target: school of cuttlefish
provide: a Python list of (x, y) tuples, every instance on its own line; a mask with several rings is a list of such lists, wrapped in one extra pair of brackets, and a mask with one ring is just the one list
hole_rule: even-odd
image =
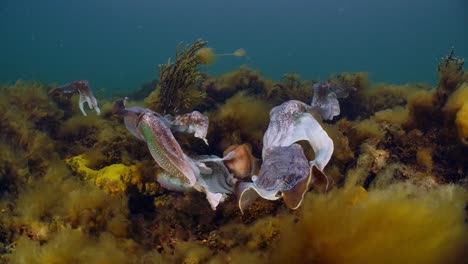
[[(312, 114), (315, 114), (327, 121), (340, 114), (339, 98), (344, 98), (352, 88), (337, 87), (327, 83), (313, 84), (314, 94), (310, 105), (294, 100), (287, 101), (273, 108), (270, 112), (270, 122), (263, 138), (262, 163), (258, 175), (254, 175), (254, 159), (247, 144), (232, 146), (223, 153), (223, 158), (213, 155), (187, 156), (172, 133), (176, 132), (193, 133), (195, 137), (200, 138), (208, 145), (206, 137), (209, 123), (209, 118), (197, 111), (175, 116), (167, 115), (163, 116), (151, 110), (135, 106), (126, 108), (127, 97), (114, 101), (112, 113), (123, 117), (125, 126), (132, 135), (145, 142), (151, 155), (162, 170), (157, 176), (157, 180), (162, 187), (175, 191), (186, 191), (192, 189), (205, 193), (207, 200), (213, 210), (231, 194), (236, 192), (239, 207), (242, 212), (259, 197), (270, 200), (282, 199), (289, 208), (296, 209), (300, 206), (308, 190), (312, 187), (327, 191), (331, 183), (329, 179), (323, 172), (333, 153), (334, 143)], [(100, 110), (87, 81), (81, 80), (52, 89), (49, 93), (58, 93), (70, 96), (79, 93), (79, 108), (86, 117), (84, 102), (99, 115)], [(308, 161), (301, 146), (296, 142), (306, 140), (315, 152), (315, 160)], [(243, 181), (251, 176), (252, 181)]]

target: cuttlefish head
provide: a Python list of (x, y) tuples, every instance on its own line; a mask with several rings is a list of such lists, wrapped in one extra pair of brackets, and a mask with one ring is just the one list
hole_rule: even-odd
[(265, 152), (265, 159), (260, 169), (259, 175), (252, 178), (254, 182), (243, 182), (239, 184), (237, 191), (239, 199), (239, 206), (242, 212), (256, 199), (259, 197), (269, 200), (275, 200), (282, 198), (286, 205), (291, 209), (296, 209), (301, 205), (305, 195), (311, 185), (317, 184), (322, 189), (327, 190), (329, 185), (327, 176), (315, 165), (310, 166), (301, 146), (297, 144), (293, 144), (285, 147), (274, 147)]

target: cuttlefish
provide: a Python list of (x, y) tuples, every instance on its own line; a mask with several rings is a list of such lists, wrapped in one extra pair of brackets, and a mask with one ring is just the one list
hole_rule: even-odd
[(325, 120), (332, 120), (336, 116), (340, 115), (340, 107), (338, 99), (348, 97), (350, 92), (355, 92), (357, 88), (351, 87), (343, 87), (324, 82), (320, 83), (313, 84), (313, 90), (314, 92), (312, 101), (310, 106), (311, 106), (312, 111), (318, 114)]
[(63, 85), (59, 87), (54, 88), (49, 91), (49, 94), (62, 94), (70, 98), (74, 94), (79, 93), (79, 107), (84, 116), (88, 116), (84, 110), (84, 103), (87, 103), (89, 108), (95, 110), (98, 115), (100, 114), (100, 109), (99, 109), (97, 101), (92, 92), (87, 80), (80, 80), (67, 84)]
[[(263, 138), (262, 158), (263, 162), (258, 176), (252, 176), (252, 182), (241, 182), (238, 186), (237, 192), (239, 199), (239, 206), (242, 212), (258, 197), (271, 200), (283, 199), (289, 208), (296, 209), (300, 206), (306, 193), (312, 185), (323, 185), (324, 189), (328, 189), (329, 181), (328, 177), (322, 172), (331, 157), (334, 149), (333, 142), (317, 121), (311, 114), (315, 108), (300, 101), (290, 100), (272, 109), (270, 113), (270, 122)], [(301, 146), (295, 143), (302, 140), (308, 141), (315, 153), (315, 160), (307, 161)]]
[[(169, 120), (162, 116), (156, 112), (136, 106), (127, 108), (125, 107), (125, 103), (129, 98), (125, 98), (114, 101), (113, 113), (124, 117), (124, 122), (126, 127), (135, 137), (146, 142), (148, 148), (153, 158), (162, 170), (157, 176), (157, 180), (161, 186), (170, 190), (179, 191), (186, 191), (192, 189), (205, 193), (207, 199), (214, 211), (218, 204), (224, 200), (228, 194), (233, 193), (233, 187), (231, 184), (230, 174), (217, 167), (218, 163), (222, 163), (223, 159), (229, 159), (232, 155), (222, 158), (208, 156), (192, 159), (185, 154), (175, 138), (171, 130), (173, 120)], [(209, 124), (201, 124), (201, 122), (208, 122), (208, 118), (202, 118), (199, 112), (184, 117), (184, 123), (176, 122), (174, 126), (175, 131), (188, 131), (192, 133), (197, 133), (197, 128), (183, 128), (183, 126), (192, 126), (192, 123), (198, 124), (198, 129), (207, 129)], [(198, 135), (206, 142), (205, 136), (207, 131), (198, 131)], [(194, 118), (193, 122), (190, 120), (190, 116)], [(209, 165), (213, 166), (211, 169)]]

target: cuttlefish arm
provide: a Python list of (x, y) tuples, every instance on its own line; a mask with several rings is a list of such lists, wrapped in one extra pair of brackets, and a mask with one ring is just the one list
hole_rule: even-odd
[(167, 115), (164, 117), (169, 121), (171, 130), (177, 132), (194, 133), (194, 136), (201, 139), (208, 145), (208, 142), (206, 138), (207, 133), (209, 124), (209, 120), (207, 116), (204, 115), (197, 111), (193, 111), (193, 112), (185, 114), (173, 116)]
[(213, 155), (202, 155), (191, 159), (194, 161), (200, 172), (200, 177), (198, 181), (204, 183), (199, 185), (201, 185), (211, 192), (216, 193), (224, 193), (228, 194), (233, 192), (234, 188), (233, 187), (236, 181), (223, 163), (224, 159)]

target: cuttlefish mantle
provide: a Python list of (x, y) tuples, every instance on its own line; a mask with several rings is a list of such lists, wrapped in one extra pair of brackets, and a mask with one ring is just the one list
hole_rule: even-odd
[[(243, 182), (239, 184), (237, 191), (239, 199), (239, 206), (242, 212), (258, 197), (270, 200), (276, 200), (282, 197), (288, 207), (296, 210), (301, 204), (306, 193), (312, 184), (328, 189), (329, 181), (327, 177), (322, 171), (330, 159), (334, 148), (333, 141), (309, 112), (312, 111), (311, 107), (299, 101), (291, 100), (273, 108), (270, 113), (270, 122), (267, 130), (264, 134), (262, 156), (263, 162), (258, 176), (252, 176), (253, 182)], [(307, 161), (301, 146), (294, 143), (302, 140), (308, 141), (315, 153), (315, 160)]]
[[(192, 188), (204, 193), (213, 210), (215, 210), (218, 204), (224, 200), (225, 195), (223, 194), (232, 192), (232, 188), (226, 191), (225, 185), (219, 188), (225, 191), (219, 191), (217, 184), (222, 184), (222, 179), (218, 181), (214, 180), (210, 181), (205, 179), (202, 173), (206, 166), (203, 162), (213, 161), (213, 159), (203, 160), (193, 160), (185, 154), (175, 138), (170, 128), (172, 122), (153, 111), (139, 107), (134, 107), (126, 108), (125, 104), (128, 98), (123, 98), (114, 102), (113, 113), (124, 117), (124, 122), (126, 127), (135, 137), (146, 142), (148, 148), (153, 158), (162, 170), (157, 177), (158, 182), (165, 188), (176, 191), (185, 191)], [(212, 177), (226, 177), (217, 173)], [(223, 159), (218, 158), (221, 163)]]

